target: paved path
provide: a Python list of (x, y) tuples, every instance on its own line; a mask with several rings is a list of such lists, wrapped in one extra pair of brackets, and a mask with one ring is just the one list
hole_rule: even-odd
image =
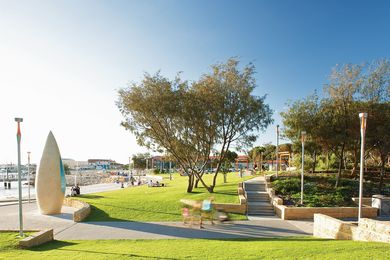
[[(68, 207), (63, 207), (63, 214), (51, 216), (40, 215), (35, 203), (30, 204), (24, 204), (24, 226), (25, 230), (36, 230), (50, 228), (54, 228), (55, 239), (70, 240), (115, 239), (160, 239), (205, 238), (214, 238), (218, 239), (231, 238), (256, 238), (311, 235), (312, 231), (310, 224), (291, 221), (284, 221), (277, 218), (261, 218), (251, 221), (237, 221), (221, 224), (212, 225), (206, 222), (204, 229), (200, 229), (195, 225), (191, 227), (184, 226), (182, 222), (93, 222), (75, 223), (71, 220), (73, 209)], [(0, 206), (0, 230), (18, 230), (18, 205)]]

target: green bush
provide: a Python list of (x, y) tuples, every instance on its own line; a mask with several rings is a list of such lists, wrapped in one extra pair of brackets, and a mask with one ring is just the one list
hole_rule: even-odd
[[(326, 174), (318, 174), (314, 175), (304, 175), (304, 205), (311, 207), (321, 207), (344, 206), (355, 206), (355, 204), (352, 200), (353, 197), (358, 197), (359, 193), (359, 181), (351, 179), (341, 179), (339, 188), (335, 188), (335, 176)], [(283, 175), (273, 181), (272, 186), (276, 192), (276, 194), (283, 198), (285, 205), (294, 205), (299, 206), (301, 194), (301, 188), (300, 187), (301, 183), (300, 174), (294, 175)], [(364, 182), (364, 196), (368, 197), (374, 194), (379, 194), (378, 185), (377, 183), (369, 182)], [(382, 194), (389, 195), (390, 193), (390, 185), (385, 185)]]

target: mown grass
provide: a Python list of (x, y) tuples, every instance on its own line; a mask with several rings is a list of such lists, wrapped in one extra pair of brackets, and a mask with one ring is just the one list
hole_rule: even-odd
[(64, 241), (55, 241), (30, 249), (20, 249), (16, 247), (18, 239), (16, 233), (0, 233), (0, 259), (107, 259), (389, 259), (390, 244), (382, 243), (347, 241), (318, 239), (306, 237), (296, 237), (265, 239), (237, 239), (215, 240), (206, 239), (146, 240), (108, 240)]
[[(163, 182), (168, 185), (165, 187), (149, 187), (145, 185), (138, 187), (131, 187), (119, 190), (99, 193), (86, 195), (81, 196), (79, 199), (86, 201), (92, 206), (91, 214), (85, 221), (179, 221), (182, 219), (181, 212), (182, 205), (179, 200), (183, 198), (197, 200), (202, 200), (214, 196), (215, 202), (224, 203), (239, 203), (237, 190), (238, 183), (251, 177), (240, 178), (236, 173), (229, 173), (227, 179), (229, 183), (223, 183), (223, 176), (220, 174), (217, 179), (217, 185), (213, 194), (208, 193), (205, 188), (195, 188), (192, 193), (186, 193), (187, 178), (174, 173), (172, 182), (166, 174)], [(236, 219), (246, 219), (246, 216), (235, 214), (230, 217)], [(212, 175), (205, 175), (204, 179), (207, 183), (211, 183)]]

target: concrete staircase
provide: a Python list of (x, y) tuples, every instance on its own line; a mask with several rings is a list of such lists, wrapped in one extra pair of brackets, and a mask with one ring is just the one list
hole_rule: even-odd
[(244, 189), (246, 194), (248, 209), (248, 215), (261, 216), (275, 216), (272, 204), (270, 203), (268, 193), (266, 192), (265, 181), (264, 177), (257, 177), (250, 180), (244, 182)]

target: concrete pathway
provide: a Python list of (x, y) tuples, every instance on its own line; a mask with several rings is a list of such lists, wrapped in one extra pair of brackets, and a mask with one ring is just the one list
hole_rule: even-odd
[[(220, 224), (212, 225), (206, 222), (204, 230), (195, 225), (191, 227), (184, 226), (182, 222), (93, 222), (75, 223), (71, 220), (73, 211), (73, 208), (63, 207), (63, 214), (51, 216), (40, 215), (37, 208), (36, 203), (31, 204), (24, 204), (24, 230), (32, 230), (54, 228), (55, 239), (68, 240), (118, 239), (172, 239), (195, 238), (213, 238), (217, 239), (234, 238), (262, 238), (292, 236), (311, 235), (312, 231), (309, 224), (281, 220), (276, 218), (272, 219), (263, 218), (251, 221), (236, 221)], [(0, 230), (18, 230), (18, 205), (0, 206)]]

